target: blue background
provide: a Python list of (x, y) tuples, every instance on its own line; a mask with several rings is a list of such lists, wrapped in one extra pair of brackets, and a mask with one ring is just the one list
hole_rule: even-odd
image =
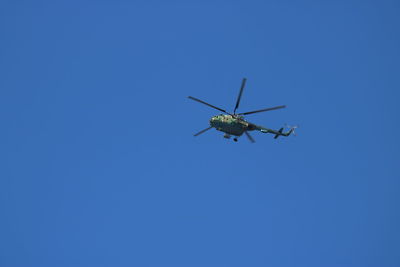
[[(399, 139), (400, 1), (20, 1), (2, 0), (0, 6), (0, 266), (320, 266), (400, 266), (400, 202)], [(225, 139), (214, 129), (196, 138), (191, 135), (208, 126), (208, 119), (219, 112), (185, 98), (191, 95), (227, 109), (233, 109), (242, 77), (248, 78), (239, 112), (286, 104), (286, 109), (250, 115), (247, 120), (278, 130), (284, 123), (299, 124), (298, 136), (274, 140), (272, 135), (252, 132), (257, 144), (252, 144), (243, 136), (238, 143)]]

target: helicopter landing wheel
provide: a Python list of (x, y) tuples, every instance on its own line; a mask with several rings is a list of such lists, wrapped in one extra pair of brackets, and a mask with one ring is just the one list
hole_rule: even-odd
[(232, 139), (236, 142), (239, 140), (236, 138)]

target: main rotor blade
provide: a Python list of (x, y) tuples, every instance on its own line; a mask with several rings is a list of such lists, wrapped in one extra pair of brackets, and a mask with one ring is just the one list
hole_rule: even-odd
[(213, 108), (228, 114), (231, 115), (231, 114), (224, 110), (220, 108), (207, 103), (199, 99), (195, 98), (191, 96), (188, 96), (188, 98), (201, 103)]
[(236, 111), (239, 106), (240, 102), (244, 87), (245, 87), (246, 81), (248, 79), (244, 78), (243, 78), (241, 87), (239, 93), (237, 100), (236, 105), (234, 109), (234, 114), (236, 114)]
[(193, 135), (195, 136), (195, 137), (211, 129), (212, 128), (214, 127), (211, 126), (207, 128), (202, 130), (199, 132)]
[(247, 132), (249, 131), (245, 131), (246, 136), (247, 136), (251, 143), (255, 143), (255, 141), (252, 136)]
[(287, 106), (283, 105), (282, 106), (278, 106), (270, 108), (263, 109), (259, 110), (253, 111), (242, 113), (236, 114), (239, 115), (247, 115), (255, 113), (268, 111), (284, 108)]

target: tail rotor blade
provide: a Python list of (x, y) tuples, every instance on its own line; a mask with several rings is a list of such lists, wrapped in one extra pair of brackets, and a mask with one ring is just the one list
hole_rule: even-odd
[(297, 136), (296, 132), (294, 131), (300, 126), (296, 125), (292, 126), (285, 124), (285, 127), (287, 127), (291, 133), (292, 135)]
[(202, 130), (199, 132), (193, 135), (195, 136), (195, 137), (211, 129), (212, 128), (214, 127), (211, 126), (207, 128)]
[(255, 141), (252, 136), (247, 132), (249, 131), (245, 131), (246, 136), (247, 136), (251, 143), (255, 143)]
[(239, 93), (237, 100), (236, 105), (234, 109), (234, 114), (236, 114), (236, 111), (239, 106), (240, 102), (244, 87), (245, 87), (246, 81), (248, 79), (244, 78), (243, 78), (241, 87)]

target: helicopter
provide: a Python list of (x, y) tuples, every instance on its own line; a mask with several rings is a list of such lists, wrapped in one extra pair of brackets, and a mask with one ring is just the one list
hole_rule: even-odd
[(284, 127), (280, 128), (279, 130), (275, 130), (254, 124), (245, 120), (244, 115), (248, 115), (256, 113), (270, 111), (285, 108), (285, 105), (278, 106), (247, 112), (239, 113), (235, 113), (239, 106), (242, 95), (247, 79), (243, 78), (239, 93), (233, 113), (230, 113), (225, 110), (194, 97), (188, 96), (189, 99), (196, 101), (203, 104), (220, 111), (224, 113), (212, 117), (209, 121), (211, 127), (201, 130), (193, 136), (197, 136), (213, 128), (219, 131), (224, 132), (224, 138), (230, 139), (234, 135), (233, 141), (237, 142), (239, 137), (244, 133), (252, 144), (255, 142), (254, 138), (250, 135), (249, 131), (259, 131), (263, 133), (267, 133), (274, 134), (274, 140), (281, 136), (289, 137), (291, 134), (295, 134), (294, 131), (298, 126), (285, 126), (289, 128), (288, 132), (284, 132)]

